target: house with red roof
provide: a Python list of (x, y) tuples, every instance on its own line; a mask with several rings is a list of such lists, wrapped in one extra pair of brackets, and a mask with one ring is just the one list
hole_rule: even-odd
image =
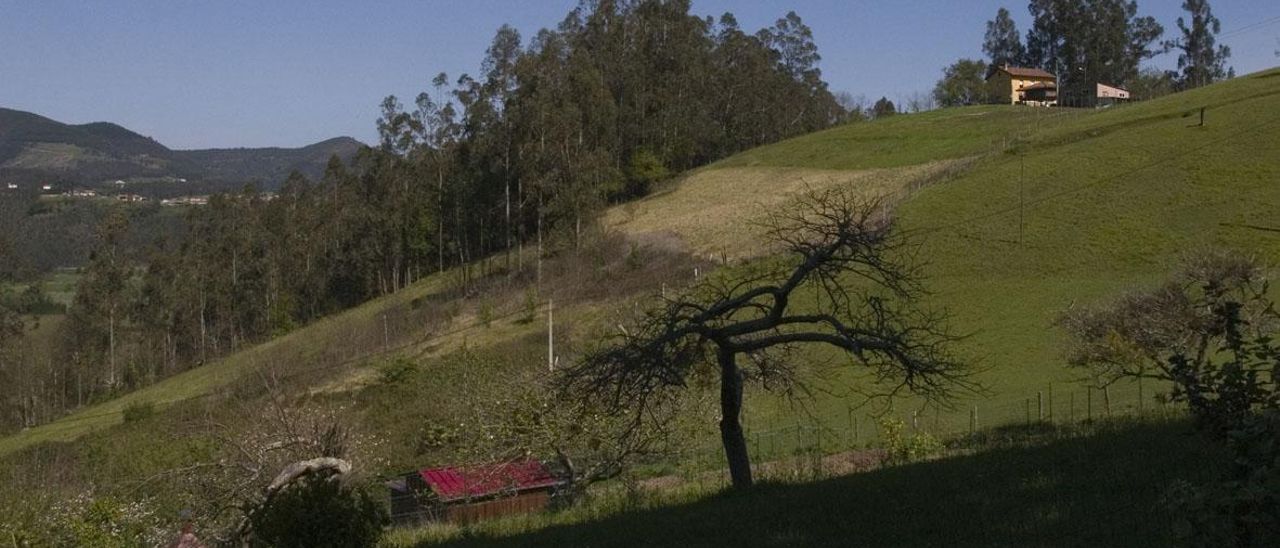
[(550, 507), (554, 495), (566, 482), (541, 462), (533, 459), (523, 459), (499, 463), (465, 466), (429, 468), (408, 473), (387, 483), (390, 493), (392, 521), (397, 524), (409, 524), (427, 521), (471, 522), (504, 515), (541, 511)]
[(986, 79), (1001, 98), (1007, 97), (1010, 104), (1023, 104), (1039, 106), (1049, 106), (1056, 105), (1058, 100), (1058, 89), (1056, 76), (1041, 69), (1035, 68), (1016, 67), (1006, 64), (993, 67), (988, 73)]

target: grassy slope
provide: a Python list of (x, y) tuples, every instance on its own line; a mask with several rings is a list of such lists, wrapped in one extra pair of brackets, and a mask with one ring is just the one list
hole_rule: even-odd
[[(1056, 383), (1059, 397), (1053, 404), (1059, 416), (1067, 414), (1068, 393), (1075, 390), (1080, 412), (1086, 396), (1075, 381), (1079, 375), (1063, 367), (1053, 318), (1065, 308), (1154, 282), (1175, 267), (1179, 256), (1198, 248), (1221, 247), (1255, 253), (1272, 262), (1280, 262), (1280, 235), (1237, 225), (1275, 226), (1280, 208), (1280, 159), (1274, 147), (1280, 140), (1280, 113), (1280, 89), (1280, 71), (1274, 70), (1157, 100), (1098, 112), (1002, 107), (952, 109), (836, 128), (746, 152), (696, 173), (684, 184), (699, 190), (678, 188), (661, 199), (671, 203), (701, 195), (721, 196), (719, 207), (748, 206), (756, 198), (737, 190), (734, 179), (715, 174), (748, 166), (764, 169), (862, 170), (899, 167), (946, 158), (976, 158), (967, 173), (918, 192), (899, 208), (900, 225), (920, 242), (919, 256), (926, 259), (933, 305), (949, 308), (958, 331), (972, 334), (960, 348), (988, 369), (979, 376), (992, 395), (974, 399), (987, 423), (1023, 420), (1027, 402)], [(847, 402), (828, 398), (815, 409), (832, 426), (846, 423)], [(684, 226), (684, 239), (699, 242), (720, 230), (713, 217), (702, 226)], [(967, 429), (967, 409), (942, 417), (943, 429)], [(785, 407), (756, 405), (757, 422), (772, 423)], [(1121, 386), (1112, 393), (1127, 406), (1135, 405), (1137, 387)], [(631, 216), (659, 215), (642, 202), (632, 207)], [(1207, 106), (1207, 125), (1194, 128), (1199, 119), (1186, 115)]]
[[(919, 192), (899, 209), (904, 228), (920, 232), (937, 303), (953, 310), (957, 329), (974, 332), (963, 352), (982, 357), (989, 371), (982, 377), (995, 395), (981, 407), (984, 424), (1022, 419), (1025, 399), (1051, 381), (1066, 382), (1074, 376), (1060, 366), (1051, 322), (1058, 309), (1153, 280), (1167, 270), (1182, 250), (1200, 245), (1221, 245), (1254, 250), (1274, 260), (1280, 257), (1280, 237), (1220, 223), (1274, 224), (1280, 193), (1273, 183), (1280, 175), (1274, 144), (1280, 140), (1280, 127), (1267, 113), (1280, 112), (1280, 73), (1274, 71), (1159, 100), (1101, 112), (992, 107), (946, 110), (838, 128), (748, 152), (700, 171), (666, 195), (625, 207), (640, 216), (704, 184), (722, 185), (710, 193), (747, 208), (759, 198), (734, 187), (735, 177), (704, 177), (731, 169), (895, 170), (944, 159), (976, 158), (965, 174)], [(169, 402), (207, 394), (254, 378), (262, 365), (322, 356), (368, 356), (371, 338), (381, 340), (380, 315), (436, 291), (442, 279), (435, 279), (121, 398), (87, 408), (61, 421), (0, 440), (0, 456), (43, 441), (67, 441), (120, 423), (120, 411), (134, 402)], [(431, 329), (409, 327), (398, 339), (421, 340), (414, 354), (445, 346), (505, 344), (504, 337), (528, 337), (538, 327), (509, 324), (478, 337), (465, 335), (434, 341)], [(751, 427), (789, 419), (790, 410), (753, 395)], [(815, 410), (832, 425), (845, 424), (846, 402), (827, 398)], [(1020, 176), (1025, 160), (1025, 242), (1016, 244)], [(717, 231), (720, 220), (711, 218), (679, 228), (678, 236), (697, 239), (700, 231)], [(1192, 129), (1183, 113), (1208, 105), (1208, 125)], [(966, 413), (941, 418), (943, 429), (967, 425)], [(574, 310), (558, 311), (557, 319), (575, 320)]]
[(251, 382), (263, 368), (283, 362), (318, 361), (323, 357), (332, 360), (357, 360), (370, 354), (368, 339), (377, 339), (371, 347), (378, 349), (382, 334), (381, 316), (386, 311), (405, 307), (407, 303), (439, 290), (440, 279), (433, 276), (404, 291), (321, 320), (295, 332), (233, 354), (223, 359), (169, 378), (153, 385), (95, 405), (88, 406), (57, 421), (0, 439), (0, 456), (43, 442), (71, 441), (89, 433), (121, 424), (123, 410), (132, 405), (153, 404), (163, 407), (176, 402), (218, 393), (240, 382)]

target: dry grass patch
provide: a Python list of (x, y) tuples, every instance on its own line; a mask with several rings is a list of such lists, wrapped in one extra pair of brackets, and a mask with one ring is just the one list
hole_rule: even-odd
[(971, 162), (965, 159), (939, 161), (899, 168), (858, 170), (837, 170), (779, 167), (737, 167), (701, 170), (694, 173), (670, 190), (640, 201), (611, 208), (602, 220), (606, 229), (619, 231), (636, 242), (678, 240), (693, 255), (716, 260), (750, 258), (768, 253), (760, 245), (763, 229), (755, 224), (770, 212), (809, 188), (820, 189), (842, 186), (858, 188), (869, 197), (901, 197), (925, 183), (940, 178)]

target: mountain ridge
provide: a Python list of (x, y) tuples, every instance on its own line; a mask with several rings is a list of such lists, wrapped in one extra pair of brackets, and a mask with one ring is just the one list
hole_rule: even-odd
[(350, 136), (338, 136), (300, 147), (244, 147), (197, 149), (171, 149), (160, 142), (112, 122), (102, 121), (79, 124), (67, 124), (36, 113), (0, 107), (0, 178), (15, 181), (46, 182), (52, 180), (75, 184), (91, 185), (114, 179), (145, 178), (191, 179), (209, 183), (232, 184), (258, 182), (269, 188), (277, 187), (294, 170), (314, 179), (321, 176), (330, 157), (335, 154), (344, 160), (350, 160), (364, 144)]

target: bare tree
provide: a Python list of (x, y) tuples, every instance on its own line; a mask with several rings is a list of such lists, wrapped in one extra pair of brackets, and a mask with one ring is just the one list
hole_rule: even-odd
[[(914, 306), (922, 292), (919, 269), (905, 261), (905, 240), (894, 231), (884, 202), (864, 199), (848, 189), (809, 191), (798, 203), (774, 215), (766, 224), (768, 238), (783, 248), (783, 256), (748, 267), (741, 276), (710, 276), (681, 295), (664, 298), (633, 322), (565, 371), (561, 386), (568, 392), (604, 405), (609, 412), (641, 418), (674, 391), (710, 376), (719, 378), (720, 436), (734, 487), (751, 486), (752, 472), (741, 422), (744, 383), (757, 380), (767, 390), (792, 390), (802, 378), (786, 357), (803, 345), (815, 344), (837, 348), (851, 358), (851, 365), (865, 367), (874, 374), (873, 394), (890, 397), (905, 390), (933, 400), (946, 399), (956, 388), (974, 388), (964, 367), (947, 349), (954, 337), (945, 330), (945, 316)], [(810, 296), (813, 302), (798, 307), (796, 300)], [(751, 365), (741, 367), (738, 357), (747, 356)]]

